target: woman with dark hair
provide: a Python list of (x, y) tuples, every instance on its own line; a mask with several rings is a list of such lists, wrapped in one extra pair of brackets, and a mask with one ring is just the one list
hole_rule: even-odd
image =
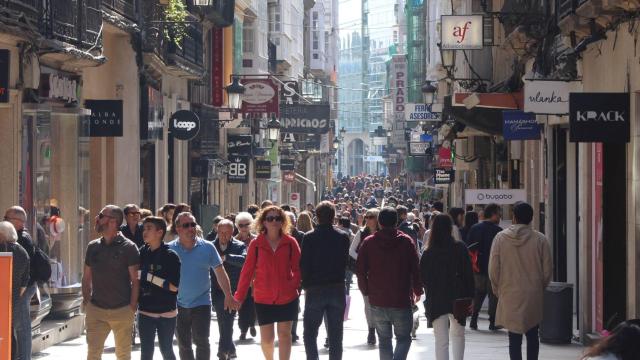
[(462, 239), (463, 242), (468, 245), (467, 236), (471, 227), (479, 222), (479, 218), (478, 214), (474, 211), (469, 211), (465, 213), (464, 221), (464, 225), (460, 230), (461, 235)]
[(425, 305), (425, 311), (429, 327), (434, 327), (435, 345), (435, 360), (449, 359), (449, 338), (452, 338), (452, 352), (454, 360), (462, 360), (464, 356), (464, 349), (465, 345), (464, 330), (467, 315), (467, 311), (459, 311), (470, 307), (474, 291), (474, 282), (472, 269), (466, 245), (452, 237), (452, 220), (447, 214), (438, 214), (434, 218), (427, 242), (420, 263), (421, 274), (426, 296)]
[(582, 358), (584, 360), (637, 360), (640, 353), (640, 319), (634, 319), (623, 322), (614, 328), (611, 334), (599, 341), (587, 350)]

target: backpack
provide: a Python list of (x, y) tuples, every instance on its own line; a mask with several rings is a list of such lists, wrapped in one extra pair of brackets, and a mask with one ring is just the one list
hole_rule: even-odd
[(33, 271), (34, 280), (38, 282), (47, 282), (51, 277), (52, 272), (50, 263), (49, 258), (41, 249), (34, 245), (34, 254), (31, 260), (32, 267)]

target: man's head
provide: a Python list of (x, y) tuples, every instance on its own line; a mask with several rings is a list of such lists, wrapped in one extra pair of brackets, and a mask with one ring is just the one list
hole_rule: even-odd
[(212, 222), (212, 226), (213, 230), (217, 232), (217, 228), (219, 224), (224, 218), (221, 216), (219, 215), (215, 217)]
[(124, 208), (123, 210), (126, 221), (129, 226), (134, 225), (139, 223), (141, 218), (141, 214), (140, 210), (138, 206), (134, 204), (127, 204)]
[(182, 212), (177, 215), (174, 223), (174, 227), (179, 237), (179, 241), (191, 241), (195, 240), (197, 223), (194, 216), (189, 212)]
[(407, 218), (408, 208), (402, 205), (400, 205), (396, 207), (397, 215), (399, 219), (399, 221), (403, 221)]
[(106, 205), (98, 214), (95, 218), (95, 231), (104, 235), (102, 236), (114, 236), (119, 230), (120, 225), (123, 223), (124, 214), (123, 210), (119, 207), (115, 205)]
[(273, 204), (273, 202), (269, 200), (265, 200), (261, 203), (260, 208), (260, 209), (264, 209), (269, 206), (272, 206)]
[(260, 208), (259, 206), (255, 204), (252, 204), (247, 207), (247, 213), (251, 214), (252, 218), (255, 218), (257, 213), (259, 212)]
[(18, 206), (13, 206), (8, 208), (5, 213), (4, 220), (9, 222), (12, 224), (16, 231), (20, 231), (24, 229), (25, 224), (27, 220), (27, 216), (26, 212), (22, 207)]
[(518, 224), (529, 225), (533, 218), (533, 208), (528, 203), (524, 202), (517, 202), (513, 208), (513, 223)]
[(167, 228), (167, 224), (162, 217), (149, 216), (144, 219), (143, 224), (143, 238), (144, 242), (151, 245), (161, 243), (166, 233)]
[(10, 243), (14, 243), (16, 242), (18, 238), (17, 233), (12, 223), (8, 221), (1, 221), (0, 224), (0, 242), (1, 244)]
[(497, 204), (493, 203), (491, 203), (486, 206), (483, 211), (484, 220), (494, 222), (492, 223), (498, 224), (500, 221), (500, 208)]
[(442, 202), (440, 201), (435, 201), (432, 205), (432, 210), (435, 210), (439, 212), (443, 212), (444, 210), (444, 206)]
[(396, 228), (398, 221), (398, 213), (395, 208), (389, 207), (385, 207), (378, 213), (378, 222), (382, 228)]
[(453, 220), (453, 224), (459, 227), (463, 225), (464, 216), (465, 212), (464, 209), (457, 207), (453, 207), (449, 209), (449, 215), (452, 219)]
[(315, 210), (318, 223), (321, 225), (331, 225), (335, 217), (336, 210), (334, 204), (328, 201), (323, 201), (318, 204)]
[(314, 207), (312, 203), (307, 203), (306, 206), (306, 211), (312, 212), (314, 211)]
[(229, 219), (224, 219), (219, 222), (217, 229), (218, 229), (217, 236), (219, 243), (226, 246), (230, 241), (233, 235), (234, 229), (234, 225)]

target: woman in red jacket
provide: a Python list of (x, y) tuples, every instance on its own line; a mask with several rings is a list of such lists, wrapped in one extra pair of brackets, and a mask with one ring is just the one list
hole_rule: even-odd
[(247, 295), (249, 287), (253, 280), (253, 293), (257, 317), (260, 328), (262, 350), (266, 360), (273, 360), (275, 333), (273, 324), (277, 322), (277, 329), (279, 344), (279, 359), (286, 360), (290, 358), (292, 340), (291, 335), (292, 321), (296, 319), (298, 315), (299, 291), (301, 276), (299, 267), (300, 255), (300, 247), (294, 238), (288, 235), (291, 224), (289, 219), (283, 210), (276, 206), (269, 206), (262, 211), (254, 223), (258, 237), (250, 243), (245, 262), (241, 274), (235, 297), (241, 304)]

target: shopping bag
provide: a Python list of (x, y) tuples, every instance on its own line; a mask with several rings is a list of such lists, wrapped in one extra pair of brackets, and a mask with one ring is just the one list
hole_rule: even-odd
[(349, 320), (348, 319), (349, 312), (351, 299), (350, 295), (346, 295), (345, 300), (345, 308), (344, 312), (343, 321)]

